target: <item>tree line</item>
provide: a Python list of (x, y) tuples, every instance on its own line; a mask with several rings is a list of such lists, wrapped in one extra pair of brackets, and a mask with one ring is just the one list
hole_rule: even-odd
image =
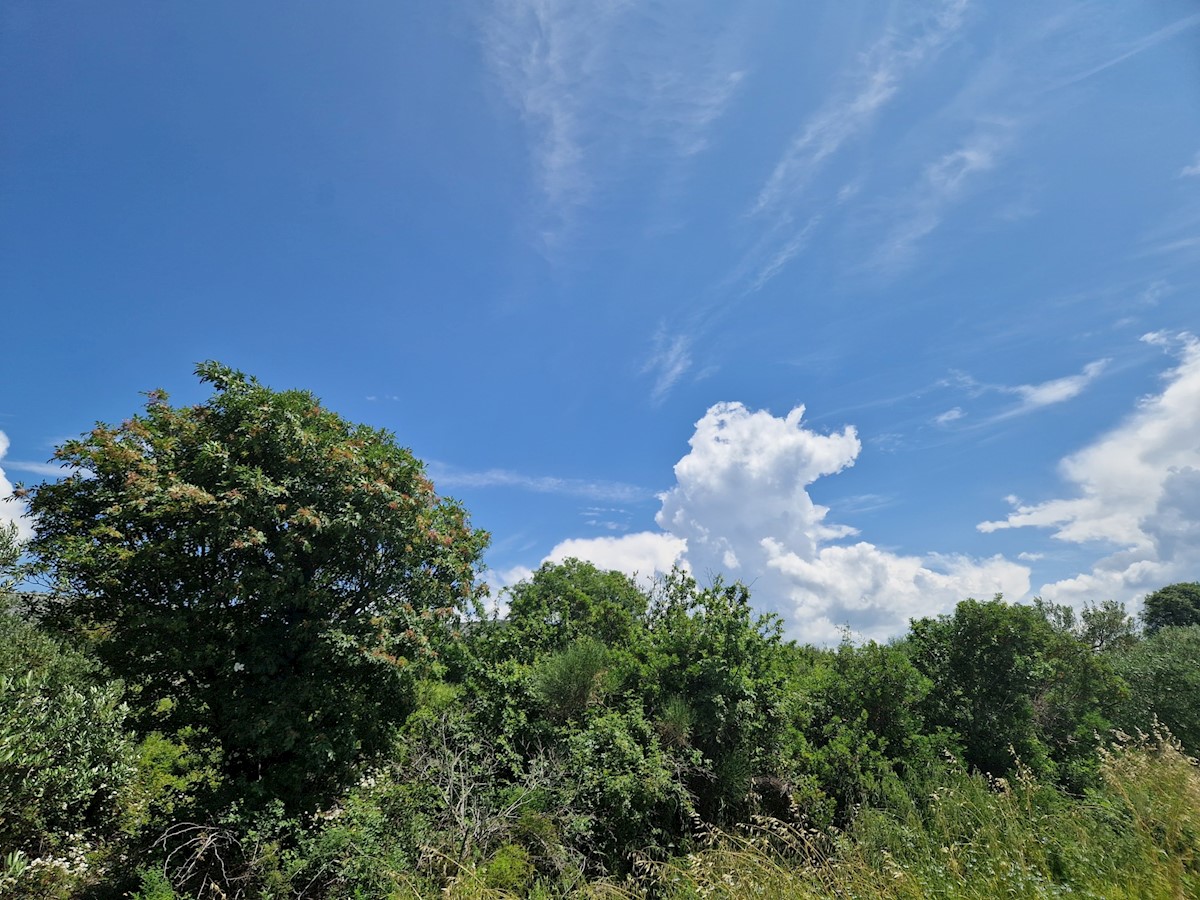
[[(8, 601), (0, 620), (0, 890), (26, 897), (379, 897), (433, 894), (555, 896), (607, 889), (669, 896), (701, 851), (775, 822), (759, 858), (819, 845), (830, 860), (860, 852), (865, 872), (883, 872), (895, 848), (866, 853), (868, 824), (911, 816), (920, 835), (935, 827), (939, 803), (958, 790), (988, 805), (1022, 787), (1038, 809), (1087, 811), (1099, 855), (1112, 857), (1123, 820), (1146, 822), (1145, 810), (1108, 795), (1113, 771), (1135, 771), (1134, 759), (1186, 761), (1136, 783), (1185, 793), (1195, 787), (1187, 755), (1200, 751), (1200, 583), (1173, 584), (1147, 596), (1139, 623), (1107, 599), (1084, 608), (965, 599), (949, 614), (917, 619), (898, 640), (822, 648), (784, 639), (779, 618), (756, 613), (746, 586), (673, 572), (650, 587), (576, 559), (545, 566), (508, 592), (504, 618), (483, 615), (479, 564), (487, 539), (458, 503), (438, 495), (420, 463), (387, 432), (347, 422), (305, 391), (274, 391), (238, 371), (206, 362), (196, 372), (213, 393), (201, 404), (175, 408), (163, 392), (150, 392), (144, 411), (117, 425), (101, 424), (55, 451), (65, 477), (24, 489), (37, 532), (25, 547), (10, 533), (0, 544)], [(1147, 829), (1154, 852), (1168, 849), (1178, 884), (1200, 886), (1195, 827)], [(1069, 886), (1099, 870), (1068, 859), (1084, 845), (1076, 822), (1059, 860), (1044, 862), (1046, 883)], [(1127, 735), (1142, 735), (1141, 756), (1119, 756)]]

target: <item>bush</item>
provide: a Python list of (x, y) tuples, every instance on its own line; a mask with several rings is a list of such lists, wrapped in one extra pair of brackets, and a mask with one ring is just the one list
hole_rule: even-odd
[(1115, 670), (1128, 685), (1129, 695), (1118, 717), (1118, 723), (1127, 731), (1151, 731), (1155, 718), (1163, 723), (1189, 753), (1200, 754), (1200, 626), (1162, 628), (1127, 650), (1113, 655), (1112, 659)]
[(0, 690), (0, 855), (19, 850), (33, 856), (62, 850), (86, 838), (97, 838), (116, 829), (119, 793), (134, 773), (134, 740), (125, 727), (128, 710), (123, 701), (123, 687), (118, 681), (91, 682), (99, 674), (94, 664), (37, 631), (35, 627), (5, 614), (0, 619)]

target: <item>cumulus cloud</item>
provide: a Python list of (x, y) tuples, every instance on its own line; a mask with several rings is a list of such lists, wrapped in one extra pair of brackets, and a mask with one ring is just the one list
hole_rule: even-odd
[(604, 569), (615, 569), (640, 578), (651, 579), (657, 574), (668, 572), (676, 565), (682, 564), (687, 542), (671, 535), (651, 532), (641, 532), (617, 537), (608, 536), (583, 539), (568, 539), (556, 545), (544, 561), (557, 563), (569, 558), (585, 559)]
[[(648, 532), (641, 532), (627, 535), (564, 540), (555, 546), (541, 562), (559, 563), (571, 558), (586, 560), (605, 570), (618, 570), (634, 578), (647, 589), (656, 577), (669, 572), (676, 566), (688, 568), (684, 555), (687, 542), (667, 534)], [(520, 582), (527, 581), (535, 574), (533, 569), (521, 564), (506, 568), (489, 568), (486, 579), (488, 594), (483, 603), (489, 614), (506, 615), (508, 610), (507, 590)]]
[(487, 614), (502, 617), (506, 616), (509, 609), (507, 589), (520, 582), (529, 580), (534, 574), (533, 570), (527, 566), (518, 565), (502, 569), (490, 568), (486, 575), (487, 595), (482, 601)]
[[(0, 523), (16, 523), (19, 537), (23, 540), (32, 537), (32, 531), (28, 519), (24, 518), (26, 507), (23, 501), (16, 500), (12, 497), (13, 485), (6, 476), (4, 469), (0, 467)], [(4, 460), (10, 445), (9, 439), (4, 432), (0, 430), (0, 463)]]
[(1059, 468), (1064, 480), (1074, 489), (1071, 496), (1033, 504), (1021, 504), (1004, 519), (979, 523), (978, 528), (985, 532), (1024, 527), (1052, 528), (1052, 537), (1069, 544), (1105, 544), (1114, 551), (1099, 560), (1089, 572), (1042, 587), (1044, 597), (1073, 604), (1106, 599), (1133, 601), (1148, 591), (1176, 580), (1197, 578), (1196, 560), (1200, 557), (1200, 403), (1200, 340), (1188, 333), (1175, 334), (1153, 333), (1142, 338), (1177, 355), (1178, 365), (1167, 371), (1162, 392), (1142, 399), (1135, 410), (1113, 430), (1061, 461)]
[(805, 427), (803, 406), (781, 418), (737, 403), (713, 405), (695, 427), (688, 453), (675, 465), (676, 484), (664, 493), (656, 520), (663, 531), (565, 542), (554, 549), (557, 557), (576, 556), (625, 570), (647, 571), (645, 559), (653, 555), (659, 571), (678, 558), (702, 578), (718, 574), (750, 583), (757, 606), (780, 613), (793, 637), (820, 642), (834, 641), (843, 625), (864, 636), (883, 639), (903, 631), (909, 617), (941, 613), (968, 596), (989, 597), (998, 591), (1015, 598), (1028, 592), (1029, 569), (1000, 557), (978, 560), (962, 556), (897, 554), (864, 541), (847, 542), (858, 534), (854, 528), (826, 521), (830, 509), (813, 502), (807, 487), (817, 479), (839, 473), (855, 463), (862, 445), (853, 427), (825, 434)]

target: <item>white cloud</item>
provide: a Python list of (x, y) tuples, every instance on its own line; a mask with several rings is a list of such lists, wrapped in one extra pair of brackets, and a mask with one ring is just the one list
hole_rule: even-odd
[(673, 566), (683, 563), (686, 541), (670, 535), (650, 532), (640, 532), (618, 537), (602, 537), (565, 540), (556, 545), (544, 561), (557, 563), (569, 558), (588, 560), (602, 569), (615, 569), (648, 582), (657, 574), (669, 572)]
[(1009, 127), (1006, 123), (991, 123), (971, 134), (954, 150), (943, 155), (925, 168), (920, 183), (908, 199), (900, 205), (899, 222), (883, 241), (874, 264), (891, 269), (899, 268), (910, 262), (915, 255), (918, 243), (939, 227), (953, 205), (964, 197), (971, 182), (981, 174), (994, 170), (1009, 139), (1006, 133)]
[(962, 418), (966, 415), (960, 407), (954, 407), (936, 416), (934, 422), (939, 425), (945, 425), (958, 420)]
[(998, 555), (982, 560), (956, 555), (903, 556), (879, 548), (867, 542), (821, 548), (813, 558), (807, 558), (765, 538), (768, 566), (782, 575), (781, 585), (792, 605), (790, 618), (799, 625), (800, 636), (829, 641), (843, 624), (869, 638), (884, 639), (902, 631), (908, 619), (945, 612), (966, 597), (988, 598), (1000, 592), (1015, 600), (1027, 594), (1029, 586), (1029, 570)]
[[(32, 536), (32, 529), (28, 519), (24, 517), (27, 508), (25, 502), (12, 498), (13, 486), (8, 479), (3, 468), (0, 468), (0, 523), (16, 523), (20, 539), (26, 540)], [(10, 445), (9, 437), (0, 430), (0, 462), (4, 459)]]
[(618, 482), (529, 475), (498, 468), (479, 471), (465, 471), (435, 462), (429, 465), (430, 476), (439, 488), (472, 488), (505, 487), (542, 493), (582, 497), (599, 501), (632, 502), (651, 498), (651, 492), (634, 485)]
[[(1088, 362), (1078, 373), (1034, 384), (1009, 385), (981, 383), (965, 373), (955, 371), (945, 384), (962, 388), (972, 399), (988, 394), (1005, 394), (1019, 398), (1018, 404), (994, 414), (980, 424), (990, 424), (1033, 412), (1048, 406), (1066, 402), (1078, 396), (1102, 375), (1110, 363), (1110, 359), (1105, 358)], [(937, 424), (944, 424), (962, 418), (965, 414), (958, 406), (934, 418)]]
[(1043, 595), (1060, 602), (1079, 603), (1107, 599), (1130, 601), (1170, 581), (1197, 578), (1196, 562), (1200, 554), (1200, 340), (1188, 333), (1173, 335), (1153, 333), (1142, 339), (1175, 352), (1180, 363), (1165, 374), (1166, 384), (1161, 393), (1142, 399), (1135, 410), (1116, 428), (1060, 462), (1061, 476), (1074, 488), (1074, 496), (1019, 506), (1004, 519), (980, 523), (977, 527), (984, 532), (1032, 526), (1052, 529), (1053, 538), (1072, 544), (1107, 544), (1116, 551), (1098, 560), (1090, 572), (1042, 587)]
[(708, 22), (688, 4), (647, 6), (614, 0), (596, 3), (575, 3), (568, 0), (504, 0), (494, 3), (481, 28), (484, 54), (504, 94), (520, 116), (527, 132), (544, 219), (540, 236), (549, 250), (570, 230), (579, 211), (593, 201), (600, 188), (614, 177), (613, 166), (632, 159), (641, 162), (654, 158), (671, 166), (704, 150), (715, 122), (720, 119), (742, 80), (743, 72), (729, 60), (730, 35), (738, 31), (726, 22)]
[[(8, 470), (28, 473), (45, 478), (52, 478), (57, 479), (66, 477), (80, 471), (76, 468), (53, 462), (44, 462), (9, 460), (5, 465)], [(83, 471), (83, 477), (91, 477), (91, 473)]]
[(488, 615), (503, 617), (507, 615), (509, 606), (507, 599), (507, 589), (520, 582), (529, 580), (535, 572), (527, 566), (516, 565), (505, 569), (489, 569), (486, 574), (487, 594), (483, 601), (484, 608)]
[(940, 613), (967, 596), (989, 597), (998, 590), (1017, 599), (1028, 591), (1028, 569), (999, 557), (981, 560), (958, 556), (896, 554), (863, 541), (844, 544), (857, 530), (827, 521), (828, 508), (814, 503), (806, 488), (818, 478), (839, 473), (855, 463), (862, 446), (852, 426), (826, 435), (804, 427), (802, 406), (783, 417), (750, 410), (737, 402), (713, 405), (696, 425), (688, 453), (675, 466), (676, 485), (662, 495), (662, 507), (656, 518), (662, 531), (559, 544), (552, 557), (579, 556), (626, 570), (648, 571), (651, 559), (659, 570), (680, 558), (701, 578), (719, 573), (748, 582), (758, 607), (781, 614), (792, 637), (819, 642), (835, 641), (843, 624), (868, 637), (883, 638), (902, 632), (909, 617)]
[(853, 198), (862, 188), (861, 174), (822, 203), (809, 195), (817, 190), (816, 175), (857, 139), (863, 138), (879, 115), (901, 91), (905, 80), (932, 58), (958, 33), (964, 22), (968, 0), (944, 0), (931, 12), (916, 11), (900, 21), (887, 21), (883, 28), (884, 36), (855, 57), (855, 63), (840, 81), (849, 87), (838, 90), (804, 121), (775, 163), (747, 212), (762, 231), (728, 278), (744, 284), (743, 296), (757, 292), (783, 271), (803, 251), (830, 214)]
[(1153, 48), (1163, 42), (1171, 39), (1182, 32), (1200, 25), (1200, 14), (1191, 14), (1135, 41), (1112, 58), (1105, 60), (1067, 78), (1052, 87), (1057, 88), (1066, 87), (1080, 82)]
[(746, 289), (745, 293), (749, 294), (758, 291), (783, 270), (791, 260), (805, 249), (811, 237), (824, 217), (819, 213), (812, 216), (803, 227), (779, 247), (769, 259), (760, 267), (752, 282)]
[(755, 201), (752, 213), (763, 213), (792, 200), (809, 182), (823, 162), (837, 153), (845, 143), (866, 130), (878, 114), (900, 90), (904, 78), (943, 47), (962, 26), (968, 0), (946, 0), (906, 41), (898, 40), (895, 32), (891, 30), (863, 56), (865, 65), (855, 78), (856, 86), (852, 92), (833, 98), (805, 124), (778, 161)]
[(1191, 164), (1185, 166), (1179, 173), (1179, 177), (1196, 177), (1200, 176), (1200, 152), (1197, 152), (1196, 156)]
[(1102, 359), (1087, 364), (1079, 374), (1059, 378), (1033, 385), (1021, 385), (1006, 389), (1022, 398), (1022, 405), (1011, 414), (1027, 411), (1067, 401), (1077, 396), (1090, 384), (1104, 372), (1110, 360)]
[[(1155, 279), (1137, 296), (1137, 303), (1146, 306), (1157, 306), (1160, 300), (1174, 293), (1174, 287), (1170, 282), (1160, 279)], [(1200, 174), (1199, 168), (1196, 174)], [(1200, 160), (1200, 153), (1197, 158)]]
[(664, 401), (678, 381), (692, 367), (692, 359), (690, 351), (691, 342), (689, 336), (681, 334), (671, 337), (661, 327), (654, 337), (654, 349), (642, 370), (643, 374), (652, 374), (656, 377), (651, 392), (651, 401), (656, 405)]

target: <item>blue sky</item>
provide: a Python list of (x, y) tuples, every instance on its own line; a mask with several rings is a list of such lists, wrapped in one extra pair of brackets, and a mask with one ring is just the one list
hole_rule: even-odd
[(489, 582), (503, 586), (547, 559), (577, 554), (645, 576), (676, 563), (750, 582), (759, 606), (781, 613), (792, 637), (827, 642), (846, 624), (860, 637), (886, 637), (968, 595), (1134, 602), (1152, 588), (1200, 575), (1200, 13), (1193, 2), (701, 2), (237, 3), (11, 3), (0, 9), (0, 264), (6, 340), (0, 354), (0, 486), (43, 478), (55, 442), (139, 409), (141, 391), (162, 386), (182, 403), (202, 397), (191, 368), (214, 357), (277, 387), (308, 387), (344, 416), (392, 430), (492, 535)]

